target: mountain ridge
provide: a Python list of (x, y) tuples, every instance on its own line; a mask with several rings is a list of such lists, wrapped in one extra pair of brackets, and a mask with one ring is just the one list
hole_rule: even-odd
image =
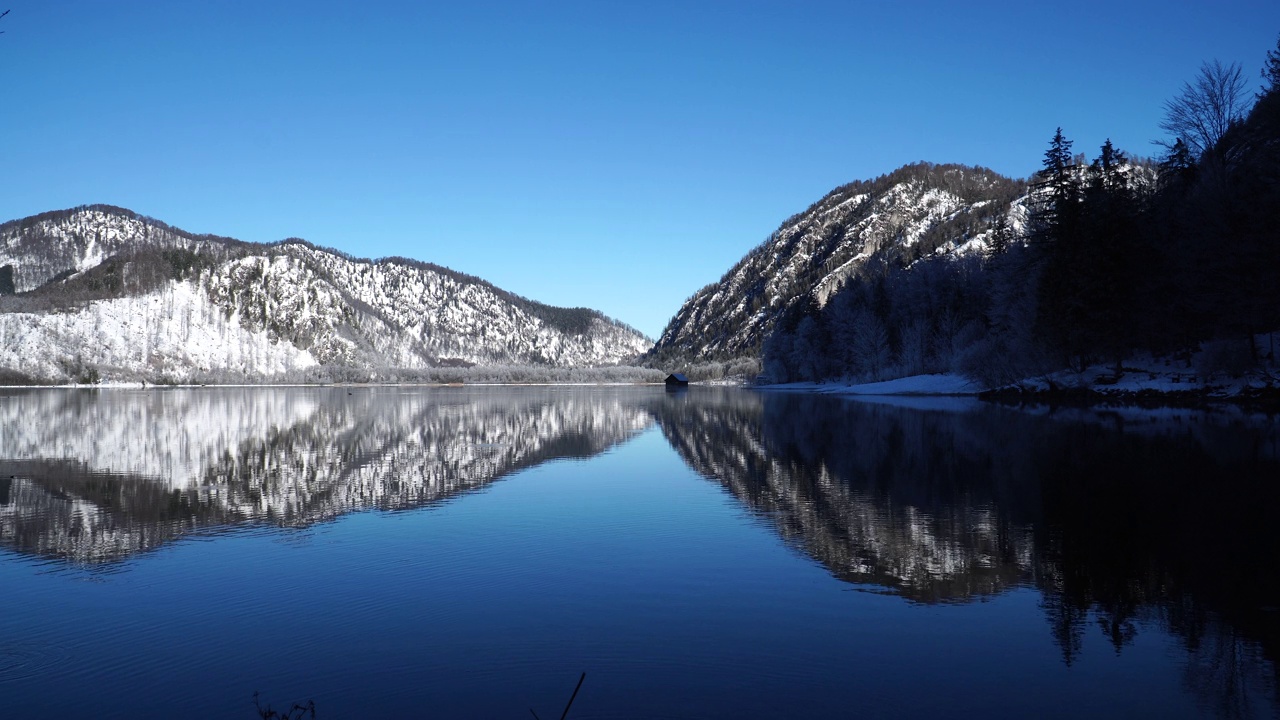
[(965, 254), (982, 250), (998, 222), (1018, 228), (1025, 222), (1026, 181), (1003, 176), (984, 167), (921, 162), (910, 164), (869, 180), (859, 180), (836, 187), (803, 211), (790, 216), (762, 242), (750, 250), (717, 281), (705, 286), (686, 299), (644, 360), (655, 365), (714, 363), (759, 359), (763, 342), (783, 315), (801, 302), (812, 301), (821, 306), (846, 279), (873, 263), (908, 262), (938, 252)]
[[(227, 374), (248, 380), (330, 368), (375, 371), (392, 368), (420, 370), (434, 367), (511, 365), (581, 367), (616, 365), (647, 350), (651, 342), (637, 331), (590, 308), (556, 308), (498, 288), (486, 280), (427, 262), (402, 257), (365, 259), (296, 238), (265, 244), (187, 232), (127, 209), (106, 205), (88, 205), (0, 223), (0, 287), (14, 293), (0, 298), (0, 367), (33, 377), (74, 379), (88, 365), (101, 377), (124, 379)], [(208, 352), (210, 342), (234, 348)]]

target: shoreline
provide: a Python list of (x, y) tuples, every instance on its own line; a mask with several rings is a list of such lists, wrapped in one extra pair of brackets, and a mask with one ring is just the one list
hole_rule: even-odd
[[(1218, 385), (1186, 384), (1175, 390), (1162, 383), (1127, 383), (1123, 385), (1096, 385), (1070, 384), (1039, 380), (985, 390), (969, 379), (956, 374), (924, 374), (871, 383), (805, 382), (754, 385), (746, 382), (694, 381), (690, 387), (735, 387), (767, 393), (786, 392), (854, 398), (880, 402), (925, 401), (929, 399), (972, 400), (1014, 407), (1029, 405), (1086, 408), (1120, 407), (1205, 409), (1231, 407), (1273, 415), (1280, 415), (1280, 385), (1253, 378), (1244, 378)], [(0, 390), (159, 390), (233, 388), (422, 388), (515, 387), (663, 387), (663, 382), (390, 382), (171, 384), (124, 382), (106, 382), (94, 384), (60, 384), (0, 385)]]
[(663, 386), (663, 382), (505, 382), (434, 383), (428, 382), (312, 383), (245, 383), (165, 384), (129, 382), (104, 382), (95, 384), (56, 384), (0, 385), (0, 390), (30, 389), (129, 390), (231, 388), (363, 388), (386, 387), (426, 387), (435, 388), (458, 387), (549, 387), (553, 386), (576, 387), (602, 387)]
[(1280, 413), (1280, 386), (1258, 377), (1238, 379), (1220, 384), (1186, 384), (1176, 389), (1163, 382), (1135, 382), (1107, 385), (1057, 383), (1049, 380), (1034, 381), (992, 389), (983, 389), (963, 376), (952, 374), (933, 374), (912, 376), (874, 383), (828, 383), (814, 382), (759, 385), (751, 388), (767, 392), (798, 392), (867, 399), (914, 398), (967, 398), (1009, 406), (1036, 405), (1103, 408), (1109, 406), (1204, 409), (1228, 406), (1275, 415)]

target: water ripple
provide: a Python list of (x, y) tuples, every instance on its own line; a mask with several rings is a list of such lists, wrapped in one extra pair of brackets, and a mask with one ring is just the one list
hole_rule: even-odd
[(70, 657), (70, 651), (62, 645), (43, 643), (0, 643), (0, 683), (7, 683), (31, 678), (60, 665)]

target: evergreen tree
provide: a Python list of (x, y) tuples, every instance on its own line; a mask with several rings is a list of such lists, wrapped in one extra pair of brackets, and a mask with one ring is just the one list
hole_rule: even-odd
[(1175, 185), (1184, 189), (1194, 180), (1196, 172), (1196, 163), (1190, 149), (1179, 137), (1170, 148), (1159, 164), (1158, 169), (1161, 185), (1167, 187)]
[(1013, 242), (1014, 234), (1009, 224), (1007, 213), (998, 215), (992, 225), (990, 239), (988, 244), (987, 255), (988, 259), (996, 257), (1005, 253)]
[(1072, 155), (1071, 150), (1074, 142), (1066, 139), (1059, 125), (1050, 143), (1050, 147), (1044, 154), (1043, 168), (1045, 173), (1052, 177), (1058, 177), (1072, 165)]
[(1115, 149), (1109, 137), (1103, 145), (1099, 156), (1093, 163), (1094, 173), (1106, 189), (1114, 189), (1127, 184), (1123, 169), (1128, 163), (1128, 159), (1123, 152)]
[(1071, 143), (1058, 128), (1044, 157), (1044, 166), (1040, 174), (1040, 197), (1033, 206), (1032, 221), (1032, 237), (1040, 247), (1045, 263), (1039, 291), (1037, 335), (1069, 365), (1083, 367), (1089, 360), (1086, 319), (1088, 314), (1083, 304), (1088, 292), (1082, 285), (1082, 270), (1087, 267), (1089, 258), (1080, 242), (1080, 206), (1081, 194), (1077, 164), (1071, 156)]
[(1040, 174), (1042, 184), (1048, 191), (1048, 199), (1051, 203), (1050, 210), (1054, 217), (1076, 200), (1078, 188), (1074, 161), (1071, 151), (1073, 143), (1065, 138), (1059, 126), (1050, 144), (1050, 148), (1045, 152), (1043, 168)]
[(1280, 39), (1277, 39), (1277, 46), (1275, 50), (1268, 51), (1267, 58), (1262, 71), (1262, 76), (1266, 82), (1263, 88), (1263, 95), (1280, 91)]
[(1082, 246), (1081, 259), (1088, 264), (1080, 270), (1086, 276), (1080, 290), (1087, 294), (1082, 303), (1086, 307), (1084, 321), (1089, 325), (1088, 340), (1093, 350), (1114, 361), (1117, 376), (1121, 375), (1122, 361), (1136, 334), (1133, 292), (1138, 272), (1136, 252), (1140, 231), (1137, 199), (1128, 182), (1127, 161), (1123, 153), (1116, 150), (1108, 138), (1092, 165), (1093, 178), (1084, 200), (1083, 221), (1080, 242)]

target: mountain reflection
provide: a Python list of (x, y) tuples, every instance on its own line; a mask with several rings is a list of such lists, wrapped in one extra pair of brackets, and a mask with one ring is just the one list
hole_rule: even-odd
[(996, 593), (1030, 577), (1033, 568), (1032, 529), (996, 510), (993, 482), (1007, 482), (1017, 468), (1001, 467), (983, 449), (991, 445), (981, 428), (954, 423), (945, 437), (937, 426), (956, 416), (836, 401), (808, 395), (762, 395), (730, 392), (699, 397), (699, 402), (669, 402), (658, 420), (669, 442), (694, 470), (718, 481), (771, 522), (782, 537), (798, 545), (842, 580), (885, 587), (920, 602), (962, 601)]
[(1020, 410), (973, 402), (956, 411), (933, 411), (810, 395), (707, 392), (665, 403), (657, 419), (669, 442), (695, 471), (722, 484), (792, 542), (842, 580), (886, 589), (918, 603), (966, 602), (1019, 586), (1038, 589), (1051, 636), (1069, 665), (1076, 660), (1089, 632), (1122, 651), (1148, 622), (1180, 638), (1187, 652), (1186, 683), (1220, 716), (1250, 717), (1260, 710), (1250, 699), (1260, 692), (1275, 697), (1280, 636), (1280, 541), (1273, 525), (1280, 516), (1280, 430), (1273, 420), (1182, 411)]
[(670, 445), (696, 473), (723, 486), (783, 538), (842, 580), (919, 603), (968, 603), (1022, 587), (1038, 591), (1050, 636), (1071, 665), (1087, 642), (1106, 642), (1122, 653), (1146, 626), (1161, 626), (1184, 645), (1187, 683), (1221, 715), (1246, 718), (1257, 711), (1250, 699), (1260, 691), (1274, 697), (1280, 638), (1280, 536), (1272, 526), (1280, 515), (1280, 429), (1273, 420), (1191, 412), (1024, 410), (966, 401), (942, 411), (815, 396), (698, 387), (684, 394), (651, 389), (222, 388), (136, 392), (17, 391), (0, 398), (0, 543), (18, 552), (86, 564), (118, 560), (186, 535), (250, 521), (298, 527), (365, 508), (401, 509), (437, 502), (556, 458), (591, 458), (657, 424)]
[(251, 520), (298, 527), (364, 508), (400, 509), (431, 503), (485, 485), (512, 472), (556, 459), (590, 457), (626, 440), (652, 424), (651, 416), (622, 393), (535, 390), (492, 392), (451, 389), (428, 391), (387, 388), (350, 392), (341, 388), (247, 388), (135, 392), (29, 391), (0, 399), (0, 542), (20, 552), (90, 563), (117, 560), (193, 532)]

